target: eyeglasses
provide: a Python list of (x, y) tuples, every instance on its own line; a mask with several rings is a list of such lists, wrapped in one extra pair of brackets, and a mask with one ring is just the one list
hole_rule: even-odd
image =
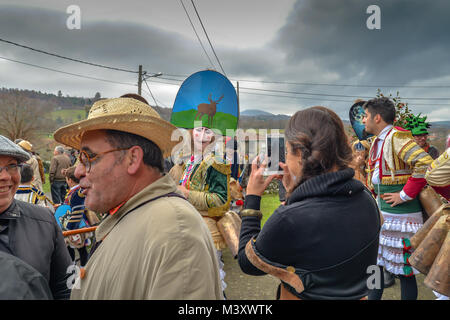
[(113, 152), (118, 151), (128, 150), (130, 147), (126, 148), (120, 148), (111, 150), (104, 152), (102, 152), (90, 157), (86, 151), (84, 150), (80, 151), (79, 158), (80, 163), (84, 165), (86, 169), (87, 173), (89, 173), (91, 169), (92, 163), (99, 160), (101, 155), (105, 155), (105, 154)]
[(2, 167), (0, 167), (0, 174), (3, 170), (7, 170), (5, 171), (11, 174), (14, 174), (18, 172), (18, 170), (23, 166), (20, 164), (9, 164), (9, 165)]

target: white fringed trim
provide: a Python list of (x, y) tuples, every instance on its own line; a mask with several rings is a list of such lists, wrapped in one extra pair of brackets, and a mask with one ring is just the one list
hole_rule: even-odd
[(399, 238), (384, 236), (386, 235), (381, 234), (380, 236), (379, 245), (381, 246), (385, 246), (395, 248), (403, 248), (403, 244), (402, 239), (404, 238)]
[(382, 227), (383, 232), (384, 231), (397, 231), (401, 232), (414, 233), (414, 234), (424, 225), (421, 223), (419, 223), (406, 220), (400, 221), (402, 220), (394, 219), (386, 219)]
[[(398, 264), (392, 263), (386, 260), (381, 257), (378, 257), (377, 261), (377, 265), (382, 266), (388, 271), (393, 274), (398, 275), (405, 275), (403, 270), (404, 264)], [(412, 268), (413, 272), (415, 275), (420, 273), (419, 271), (414, 268)]]
[(404, 263), (404, 256), (401, 250), (396, 252), (391, 250), (383, 249), (385, 250), (380, 250), (383, 252), (379, 252), (378, 258), (383, 257), (385, 261), (386, 260), (396, 263), (400, 264)]

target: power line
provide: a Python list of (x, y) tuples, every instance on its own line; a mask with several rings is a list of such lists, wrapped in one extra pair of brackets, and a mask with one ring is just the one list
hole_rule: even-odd
[[(0, 59), (3, 59), (8, 61), (15, 62), (21, 64), (51, 71), (55, 72), (83, 78), (100, 81), (106, 82), (131, 86), (137, 86), (137, 84), (135, 84), (120, 82), (104, 79), (87, 76), (68, 72), (63, 71), (45, 67), (20, 61), (3, 57), (0, 56)], [(165, 108), (166, 106), (154, 97), (147, 83), (146, 83), (149, 93), (155, 101), (155, 105), (158, 105), (157, 100), (161, 106), (162, 104)]]
[(166, 108), (170, 108), (165, 105), (165, 104), (160, 101), (161, 100), (156, 99), (156, 100), (159, 104), (160, 105), (161, 105)]
[[(323, 98), (302, 97), (294, 96), (282, 95), (270, 94), (258, 93), (250, 92), (240, 91), (241, 94), (246, 94), (262, 96), (277, 97), (287, 98), (303, 100), (313, 100), (318, 101), (316, 100), (325, 101), (341, 102), (354, 103), (354, 101), (352, 100), (342, 100)], [(450, 106), (450, 104), (434, 103), (430, 104), (426, 103), (413, 103), (414, 105), (433, 106)]]
[(231, 79), (231, 80), (243, 82), (268, 83), (266, 84), (283, 84), (294, 85), (317, 86), (325, 86), (348, 87), (354, 87), (377, 88), (450, 88), (450, 85), (419, 86), (415, 85), (391, 85), (393, 84), (387, 85), (366, 85), (360, 84), (362, 85), (352, 84), (341, 84), (319, 83), (303, 83), (297, 82), (279, 81), (245, 80), (241, 80)]
[(197, 16), (199, 20), (205, 34), (212, 50), (221, 69), (224, 75), (227, 76), (215, 51), (212, 45), (208, 35), (200, 17), (200, 16), (197, 10), (193, 0), (191, 0), (191, 2), (195, 10)]
[(153, 79), (148, 79), (148, 81), (158, 83), (172, 85), (180, 87), (180, 84), (178, 84), (167, 82), (162, 81)]
[[(131, 86), (138, 86), (135, 84), (127, 83), (92, 77), (54, 69), (20, 61), (0, 56), (0, 59), (2, 59), (13, 62), (47, 70), (55, 72), (69, 75), (88, 79), (106, 82), (110, 83), (126, 85)], [(305, 93), (288, 91), (274, 90), (251, 88), (242, 87), (239, 89), (248, 90), (253, 90), (267, 92), (281, 93), (302, 95), (314, 95), (322, 97), (323, 96), (340, 97), (363, 98), (374, 98), (372, 97), (351, 96), (345, 95), (335, 95), (319, 93)], [(319, 99), (324, 101), (347, 102), (353, 102), (349, 100), (342, 100), (306, 97), (298, 97), (293, 96), (259, 93), (241, 91), (241, 93), (265, 96), (277, 97), (290, 98), (310, 100), (315, 100)], [(407, 100), (447, 100), (450, 98), (401, 98)], [(150, 81), (158, 83), (179, 86), (178, 84), (153, 79), (148, 81)], [(414, 105), (436, 105), (449, 106), (450, 104), (434, 103), (430, 104), (418, 103), (414, 103)], [(182, 80), (167, 78), (161, 78), (166, 80), (173, 81), (182, 82)], [(155, 99), (147, 83), (146, 83), (151, 95), (157, 105), (156, 99)]]
[[(344, 102), (353, 103), (353, 100), (341, 100), (325, 98), (320, 97), (316, 98), (310, 97), (304, 97), (275, 94), (259, 93), (252, 92), (240, 91), (241, 94), (246, 94), (262, 96), (275, 97), (287, 98), (303, 100), (315, 100), (339, 102)], [(181, 86), (178, 84), (162, 81), (160, 79), (175, 81), (181, 82), (182, 80), (173, 79), (167, 78), (161, 78), (157, 80), (151, 80), (151, 81), (163, 84), (173, 85), (176, 86)], [(450, 106), (450, 104), (436, 103), (414, 103), (414, 105), (435, 106)], [(247, 88), (240, 87), (240, 89), (249, 90), (261, 90), (263, 89)], [(282, 93), (290, 93), (281, 91), (273, 90), (276, 94), (277, 92)], [(346, 97), (359, 98), (364, 98), (359, 96), (348, 96)], [(371, 97), (364, 97), (367, 98), (374, 98), (373, 96)], [(426, 100), (430, 98), (428, 98), (422, 98)], [(308, 93), (303, 93), (306, 94)]]
[[(320, 93), (312, 93), (302, 92), (288, 91), (278, 90), (264, 89), (244, 87), (240, 87), (240, 89), (244, 89), (249, 90), (266, 92), (281, 93), (289, 94), (304, 95), (322, 96), (351, 98), (359, 98), (370, 99), (375, 98), (372, 96), (367, 96), (345, 95), (334, 94)], [(406, 98), (401, 97), (401, 99), (408, 100), (450, 100), (450, 98), (434, 98), (430, 97), (428, 98), (420, 97), (416, 97)], [(182, 81), (180, 80), (171, 78), (161, 77), (161, 79), (163, 79), (173, 81)], [(446, 105), (448, 104), (443, 104)]]
[[(229, 79), (234, 81), (258, 83), (275, 84), (301, 85), (310, 86), (322, 86), (345, 87), (354, 87), (377, 88), (450, 88), (450, 85), (430, 85), (426, 86), (414, 85), (379, 84), (377, 85), (353, 84), (343, 84), (321, 83), (296, 82), (282, 81), (268, 81), (260, 80), (238, 79)], [(2, 42), (10, 44), (37, 52), (72, 61), (113, 70), (134, 73), (138, 73), (138, 71), (123, 69), (89, 62), (71, 58), (37, 49), (0, 38), (0, 42)], [(213, 52), (221, 68), (222, 72), (226, 75), (212, 45), (193, 1), (191, 0), (197, 15), (207, 38)], [(201, 41), (189, 15), (182, 1), (180, 1), (184, 9), (196, 35), (211, 65), (215, 68)], [(186, 78), (188, 75), (173, 75), (167, 74), (168, 76), (181, 77)]]
[(20, 47), (24, 48), (37, 52), (64, 59), (72, 61), (90, 65), (118, 71), (128, 72), (131, 73), (138, 73), (138, 71), (135, 71), (129, 70), (98, 64), (93, 63), (80, 60), (67, 57), (37, 49), (27, 46), (3, 39), (0, 38), (0, 41)]
[[(292, 94), (305, 95), (323, 96), (338, 97), (357, 98), (370, 99), (375, 98), (372, 96), (366, 96), (344, 95), (335, 94), (319, 93), (311, 93), (299, 92), (289, 91), (275, 90), (265, 89), (251, 88), (241, 87), (241, 89), (269, 92), (284, 93)], [(408, 100), (450, 100), (450, 98), (438, 98), (426, 97), (428, 98), (420, 97), (412, 97), (414, 98), (401, 97), (401, 99)]]
[[(294, 96), (280, 95), (270, 94), (266, 94), (250, 92), (240, 91), (240, 93), (245, 94), (256, 95), (260, 96), (279, 97), (286, 98), (297, 99), (304, 100), (302, 99), (309, 100), (319, 100), (318, 98), (302, 97)], [(352, 103), (354, 101), (350, 100), (346, 100), (326, 99), (319, 99), (322, 101), (344, 102)]]
[(51, 71), (60, 73), (79, 77), (94, 80), (112, 83), (125, 85), (134, 86), (138, 86), (135, 84), (119, 82), (105, 79), (104, 79), (87, 76), (68, 72), (63, 71), (51, 68), (41, 66), (16, 60), (3, 57), (0, 56), (0, 59), (2, 59), (17, 63), (26, 65)]
[(215, 66), (207, 53), (207, 52), (194, 26), (187, 10), (185, 6), (184, 5), (182, 0), (180, 0), (181, 5), (182, 5), (185, 12), (192, 27), (202, 48), (210, 63), (213, 69), (215, 69)]
[(144, 92), (156, 100), (157, 103), (156, 106), (162, 106), (166, 108), (170, 108), (168, 107), (158, 99), (154, 98), (154, 96), (152, 96), (152, 95), (147, 89), (143, 88), (142, 87), (143, 92)]
[[(322, 83), (296, 82), (284, 81), (273, 81), (257, 80), (241, 79), (229, 78), (231, 81), (248, 82), (266, 84), (280, 84), (293, 85), (316, 86), (321, 86), (344, 87), (351, 87), (374, 88), (429, 88), (427, 89), (434, 88), (450, 88), (450, 85), (407, 85), (385, 84), (377, 84), (373, 85), (359, 84), (344, 84)], [(170, 74), (165, 73), (163, 74), (170, 77), (187, 78), (189, 75)], [(178, 80), (177, 78), (172, 80)]]
[(155, 102), (155, 105), (157, 105), (156, 99), (155, 98), (145, 78), (144, 81), (148, 89), (148, 90), (150, 93), (152, 97), (154, 102)]

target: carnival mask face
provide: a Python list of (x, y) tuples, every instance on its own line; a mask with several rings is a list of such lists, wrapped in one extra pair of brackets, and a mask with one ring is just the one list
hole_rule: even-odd
[(203, 149), (212, 142), (213, 136), (214, 138), (214, 133), (211, 129), (203, 127), (198, 127), (193, 129), (193, 135), (194, 145), (197, 150), (197, 146), (202, 146), (202, 150)]
[(418, 145), (422, 148), (426, 146), (427, 142), (428, 134), (420, 134), (422, 135), (417, 135), (413, 136), (414, 139), (417, 144)]

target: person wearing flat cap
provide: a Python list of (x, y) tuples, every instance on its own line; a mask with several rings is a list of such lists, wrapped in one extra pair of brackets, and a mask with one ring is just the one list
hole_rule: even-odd
[(119, 300), (162, 299), (174, 300), (181, 299), (223, 299), (220, 282), (218, 263), (212, 238), (198, 211), (185, 199), (170, 176), (163, 173), (163, 157), (168, 157), (179, 142), (171, 139), (175, 127), (163, 119), (147, 104), (134, 98), (123, 97), (96, 101), (93, 105), (87, 119), (58, 129), (54, 134), (54, 140), (81, 151), (75, 173), (85, 196), (85, 206), (92, 211), (106, 215), (95, 232), (96, 241), (84, 270), (80, 272), (72, 290), (71, 299), (115, 299)]
[(14, 199), (15, 194), (21, 180), (19, 166), (30, 158), (29, 154), (9, 139), (0, 135), (0, 251), (5, 252), (22, 260), (40, 273), (47, 281), (54, 299), (68, 299), (70, 295), (70, 290), (67, 285), (67, 280), (70, 275), (67, 271), (71, 261), (69, 254), (66, 248), (62, 234), (52, 213), (49, 209)]

